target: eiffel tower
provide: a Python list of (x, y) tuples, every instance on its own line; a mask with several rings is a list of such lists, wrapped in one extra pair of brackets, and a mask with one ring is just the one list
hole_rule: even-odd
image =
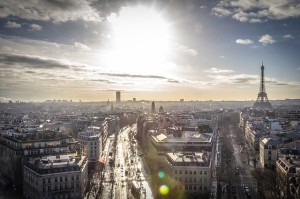
[(268, 99), (265, 87), (264, 74), (264, 66), (262, 62), (261, 71), (261, 76), (260, 87), (257, 99), (255, 103), (254, 104), (253, 108), (259, 110), (272, 110), (273, 107), (272, 106)]

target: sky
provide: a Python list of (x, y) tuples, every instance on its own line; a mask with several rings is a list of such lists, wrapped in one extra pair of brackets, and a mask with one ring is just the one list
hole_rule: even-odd
[(173, 0), (164, 1), (144, 0), (75, 0), (26, 0), (0, 1), (0, 101), (14, 100), (27, 101), (43, 101), (49, 99), (63, 99), (77, 101), (115, 101), (115, 91), (121, 91), (121, 100), (130, 100), (134, 98), (138, 100), (256, 100), (260, 82), (260, 68), (263, 62), (265, 70), (266, 91), (270, 100), (300, 98), (300, 2), (296, 0)]

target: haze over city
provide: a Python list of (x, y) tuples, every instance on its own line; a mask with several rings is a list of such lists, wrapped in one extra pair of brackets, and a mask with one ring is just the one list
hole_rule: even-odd
[(239, 0), (233, 1), (147, 1), (56, 1), (1, 1), (0, 6), (0, 65), (1, 69), (0, 88), (0, 100), (43, 101), (49, 99), (67, 99), (87, 101), (113, 101), (117, 90), (122, 91), (122, 100), (128, 100), (133, 98), (149, 100), (255, 100), (259, 89), (260, 67), (264, 62), (266, 87), (270, 99), (300, 98), (300, 60), (299, 56), (300, 42), (300, 3), (296, 1)]

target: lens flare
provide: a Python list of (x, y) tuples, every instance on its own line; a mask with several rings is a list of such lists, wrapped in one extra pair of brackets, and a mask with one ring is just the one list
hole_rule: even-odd
[(159, 193), (162, 195), (168, 195), (169, 191), (169, 187), (166, 185), (161, 185), (159, 189)]
[(161, 178), (161, 179), (165, 177), (165, 173), (163, 171), (159, 171), (158, 173), (158, 177)]

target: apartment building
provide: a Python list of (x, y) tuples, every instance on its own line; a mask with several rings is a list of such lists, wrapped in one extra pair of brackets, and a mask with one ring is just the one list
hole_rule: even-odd
[(261, 166), (266, 168), (275, 169), (276, 165), (277, 157), (278, 159), (278, 154), (277, 150), (281, 143), (279, 140), (272, 138), (265, 138), (260, 141), (260, 148), (259, 152), (260, 156), (260, 162)]
[(183, 190), (187, 193), (208, 193), (210, 189), (211, 181), (211, 155), (209, 152), (205, 152), (201, 153), (202, 152), (190, 153), (179, 152), (177, 153), (166, 153), (166, 158), (169, 164), (176, 182), (171, 189), (179, 190)]
[(80, 154), (87, 157), (87, 160), (90, 162), (96, 162), (98, 161), (102, 151), (102, 138), (103, 138), (99, 128), (93, 127), (95, 128), (89, 128), (78, 135), (78, 139), (80, 146)]
[(56, 156), (46, 156), (41, 159), (37, 159), (30, 161), (24, 165), (24, 173), (23, 184), (24, 182), (23, 196), (27, 199), (55, 199), (61, 198), (78, 199), (82, 198), (84, 192), (87, 184), (88, 175), (87, 170), (87, 162), (85, 156), (78, 157), (67, 155), (58, 155)]
[(290, 181), (291, 178), (296, 176), (300, 171), (300, 160), (299, 158), (295, 158), (292, 156), (287, 156), (282, 158), (281, 159), (280, 157), (276, 163), (276, 173), (277, 171), (276, 180), (276, 188), (278, 195), (280, 199), (294, 199), (294, 198), (291, 193), (290, 187), (291, 182)]
[(9, 179), (12, 183), (16, 185), (17, 190), (22, 191), (23, 167), (24, 163), (30, 160), (30, 159), (47, 155), (51, 155), (68, 154), (75, 154), (76, 152), (74, 149), (77, 143), (71, 136), (60, 133), (53, 131), (32, 131), (28, 132), (19, 130), (18, 131), (13, 130), (3, 131), (0, 135), (0, 171), (5, 178)]

